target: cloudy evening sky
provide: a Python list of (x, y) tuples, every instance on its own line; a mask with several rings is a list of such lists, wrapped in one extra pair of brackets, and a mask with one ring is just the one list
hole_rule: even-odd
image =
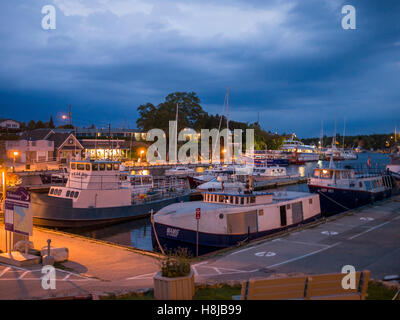
[[(400, 123), (400, 1), (336, 0), (103, 0), (2, 0), (0, 6), (0, 118), (11, 118), (22, 121), (37, 120), (48, 120), (51, 114), (60, 125), (60, 115), (71, 103), (74, 124), (81, 126), (96, 125), (104, 128), (110, 121), (113, 127), (127, 126), (136, 127), (137, 107), (145, 102), (160, 103), (168, 93), (176, 91), (193, 91), (198, 94), (206, 111), (213, 113), (221, 113), (227, 86), (230, 90), (231, 117), (235, 120), (255, 122), (259, 111), (262, 127), (282, 133), (295, 131), (300, 137), (319, 136), (323, 119), (326, 133), (332, 134), (335, 115), (338, 120), (338, 131), (342, 131), (343, 117), (346, 117), (346, 130), (347, 134), (392, 132)], [(341, 28), (342, 6), (352, 4), (357, 10), (357, 30), (345, 30)], [(49, 4), (56, 6), (57, 30), (42, 30), (42, 7)]]

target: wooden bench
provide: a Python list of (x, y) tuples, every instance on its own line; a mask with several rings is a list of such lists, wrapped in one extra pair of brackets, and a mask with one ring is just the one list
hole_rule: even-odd
[(307, 300), (364, 300), (366, 297), (370, 271), (356, 272), (356, 289), (344, 289), (342, 286), (342, 278), (348, 274), (328, 274), (294, 277), (274, 279), (250, 279), (249, 281), (243, 282), (240, 296), (234, 296), (233, 298), (239, 300)]

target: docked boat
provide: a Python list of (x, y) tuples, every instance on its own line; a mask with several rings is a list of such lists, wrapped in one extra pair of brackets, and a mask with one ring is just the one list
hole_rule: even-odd
[(398, 181), (400, 181), (400, 153), (395, 154), (391, 155), (390, 159), (390, 164), (386, 167), (389, 173)]
[(322, 214), (329, 216), (330, 215), (342, 212), (372, 203), (376, 201), (382, 200), (391, 196), (393, 187), (393, 182), (390, 176), (384, 173), (370, 172), (356, 172), (356, 170), (348, 166), (339, 169), (334, 167), (331, 160), (331, 164), (329, 168), (315, 168), (312, 175), (308, 180), (308, 185), (309, 191), (320, 195), (321, 208)]
[(264, 167), (265, 166), (287, 166), (290, 164), (288, 155), (279, 150), (255, 150), (251, 152), (248, 151), (242, 159), (245, 164)]
[(172, 203), (185, 201), (189, 201), (189, 190), (182, 188), (170, 190), (147, 190), (141, 193), (123, 185), (121, 178), (120, 163), (113, 161), (93, 161), (85, 160), (81, 161), (71, 161), (68, 180), (66, 186), (52, 186), (46, 194), (31, 192), (31, 202), (34, 224), (43, 226), (58, 227), (83, 227), (108, 224), (136, 218), (148, 216), (152, 210), (156, 211)]
[(241, 192), (202, 192), (203, 201), (190, 202), (181, 204), (172, 204), (158, 211), (152, 218), (152, 236), (153, 248), (158, 251), (160, 247), (167, 250), (171, 250), (181, 247), (187, 248), (195, 256), (196, 250), (197, 221), (195, 216), (196, 208), (200, 213), (198, 236), (198, 249), (199, 255), (239, 244), (243, 242), (264, 236), (320, 218), (320, 211), (319, 196), (314, 194), (295, 192), (278, 192), (274, 193), (243, 191)]
[(356, 160), (358, 159), (358, 155), (357, 154), (352, 151), (354, 150), (348, 149), (342, 149), (341, 151), (341, 155), (344, 159), (345, 160)]
[(318, 149), (314, 146), (306, 145), (300, 141), (294, 139), (294, 135), (289, 139), (285, 140), (282, 147), (282, 151), (291, 155), (292, 163), (303, 164), (301, 163), (319, 161), (319, 156)]
[(196, 171), (192, 169), (184, 166), (177, 166), (179, 167), (172, 168), (165, 171), (165, 176), (188, 176), (194, 173)]

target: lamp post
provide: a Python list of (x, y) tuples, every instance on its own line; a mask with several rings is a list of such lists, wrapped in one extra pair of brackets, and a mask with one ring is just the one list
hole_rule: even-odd
[(16, 158), (19, 154), (19, 153), (18, 151), (14, 151), (13, 154), (13, 172), (15, 172), (15, 166)]
[(145, 152), (144, 150), (140, 150), (139, 155), (140, 153), (139, 161), (141, 164), (143, 155)]

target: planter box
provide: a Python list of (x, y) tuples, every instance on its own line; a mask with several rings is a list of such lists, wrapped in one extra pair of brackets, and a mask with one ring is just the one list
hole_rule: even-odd
[(194, 274), (192, 270), (188, 276), (182, 277), (173, 278), (163, 277), (159, 271), (154, 277), (154, 295), (157, 300), (192, 300), (195, 292), (194, 279)]

